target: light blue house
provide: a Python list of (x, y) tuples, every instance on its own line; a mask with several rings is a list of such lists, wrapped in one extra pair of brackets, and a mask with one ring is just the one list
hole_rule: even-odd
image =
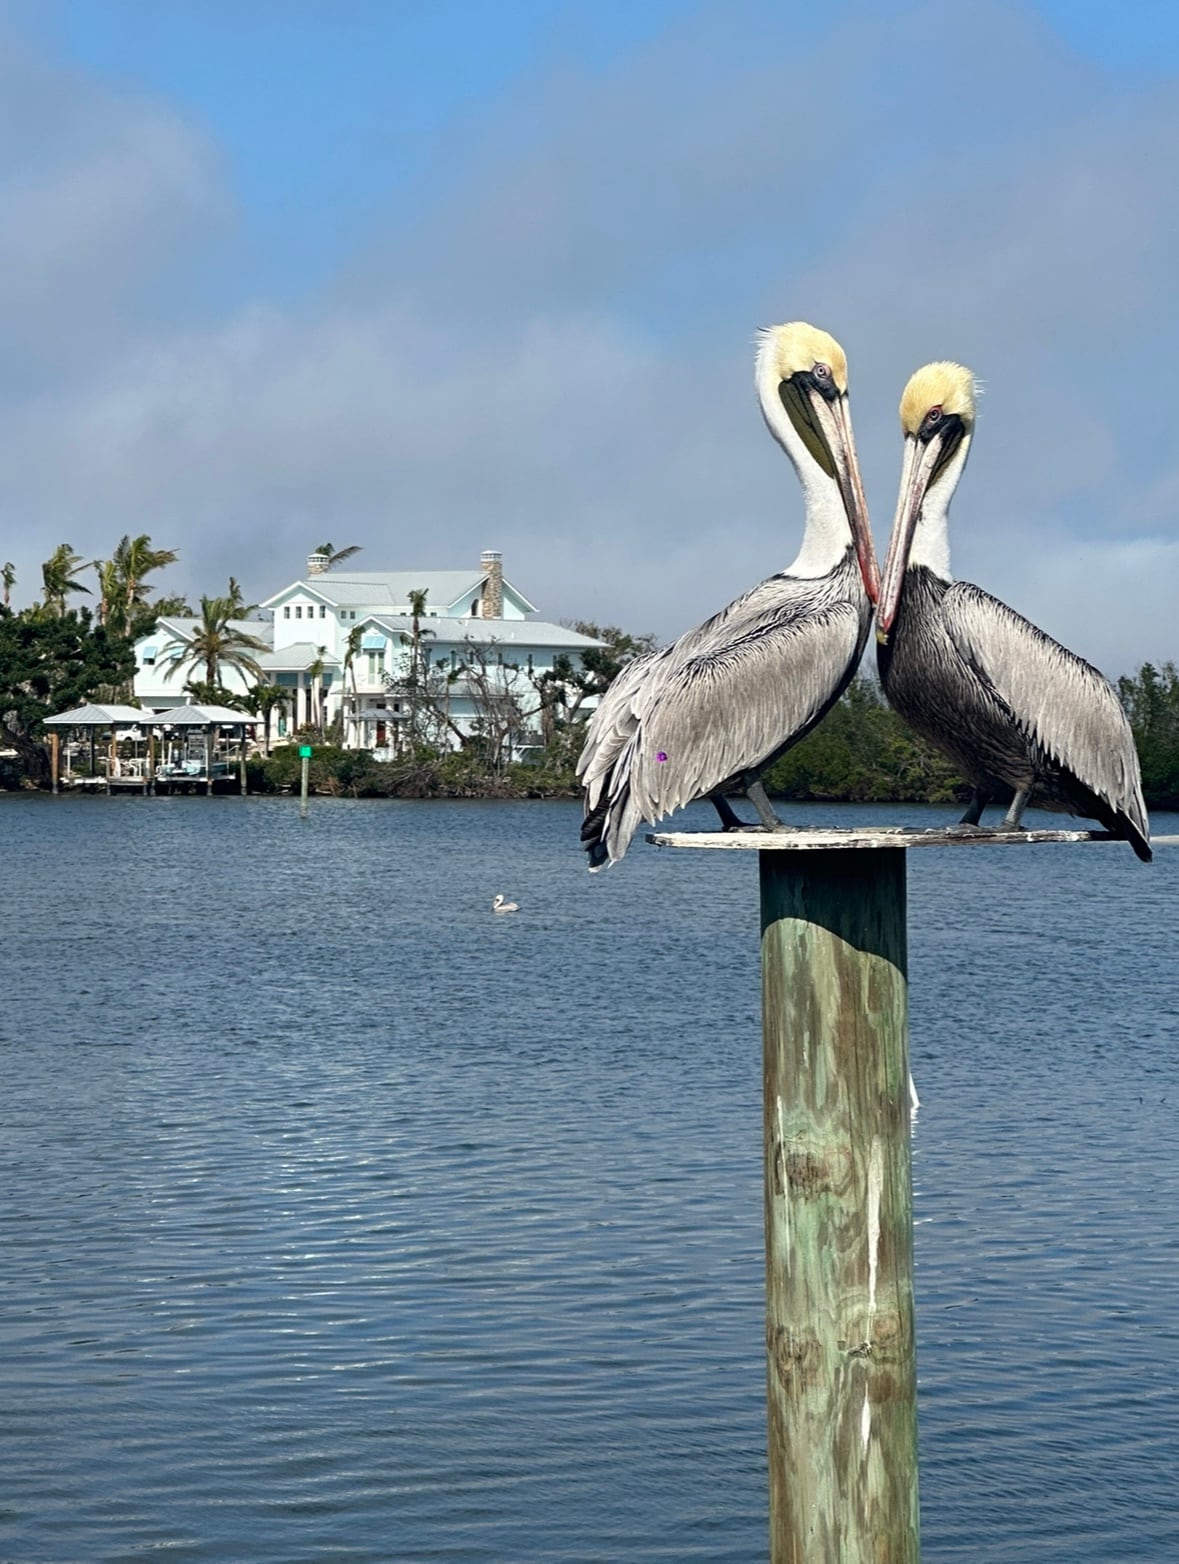
[[(580, 654), (602, 643), (568, 628), (537, 619), (534, 605), (503, 576), (501, 554), (485, 551), (477, 570), (370, 572), (328, 569), (325, 555), (309, 556), (307, 574), (263, 602), (270, 621), (244, 626), (272, 644), (257, 657), (267, 680), (291, 691), (291, 703), (279, 731), (330, 724), (341, 718), (345, 746), (389, 754), (402, 747), (412, 722), (456, 747), (463, 735), (510, 727), (512, 752), (525, 750), (539, 739), (539, 680), (561, 656), (580, 668)], [(185, 621), (161, 620), (156, 634), (139, 643), (136, 693), (145, 704), (156, 704), (165, 691), (162, 669), (179, 655), (192, 627)], [(183, 677), (168, 686), (163, 705), (182, 697)], [(228, 672), (225, 684), (244, 693), (251, 681)], [(415, 622), (411, 607), (416, 595), (422, 610)]]

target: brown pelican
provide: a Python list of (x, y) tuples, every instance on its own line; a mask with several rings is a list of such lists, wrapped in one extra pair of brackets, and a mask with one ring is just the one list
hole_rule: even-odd
[(498, 894), (493, 898), (492, 909), (493, 913), (500, 914), (515, 913), (519, 908), (517, 903), (506, 901), (502, 894)]
[(974, 425), (974, 384), (971, 372), (953, 363), (932, 363), (915, 372), (900, 401), (904, 453), (900, 493), (877, 610), (878, 664), (887, 699), (912, 727), (947, 755), (975, 788), (958, 830), (981, 830), (982, 811), (995, 797), (1015, 796), (998, 831), (1016, 830), (1027, 804), (1092, 818), (1129, 842), (1140, 859), (1150, 861), (1149, 830), (1133, 736), (1114, 689), (1097, 670), (979, 587), (952, 580), (949, 567), (948, 509), (967, 458)]
[(790, 323), (763, 332), (756, 360), (756, 387), (764, 420), (793, 463), (805, 493), (806, 525), (801, 550), (793, 563), (666, 648), (628, 664), (607, 692), (590, 723), (577, 770), (586, 794), (582, 834), (592, 870), (622, 858), (641, 820), (652, 823), (696, 798), (711, 797), (727, 829), (742, 826), (724, 794), (743, 790), (766, 829), (782, 829), (759, 782), (762, 771), (813, 728), (846, 687), (859, 661), (868, 632), (877, 571), (848, 410), (846, 355), (830, 335), (804, 323)]

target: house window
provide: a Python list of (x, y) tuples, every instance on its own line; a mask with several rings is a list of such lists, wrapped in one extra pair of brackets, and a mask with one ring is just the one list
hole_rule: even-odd
[(527, 656), (527, 671), (532, 674), (533, 671), (533, 656), (530, 652)]
[(301, 619), (302, 615), (302, 606), (296, 606), (295, 611), (295, 619)]
[(479, 600), (477, 599), (471, 602), (470, 609), (470, 617), (477, 617), (479, 608)]
[(326, 617), (326, 605), (321, 605), (319, 609), (319, 616), (321, 619)]
[(291, 610), (290, 605), (286, 605), (283, 610), (284, 618), (289, 620), (291, 616)]

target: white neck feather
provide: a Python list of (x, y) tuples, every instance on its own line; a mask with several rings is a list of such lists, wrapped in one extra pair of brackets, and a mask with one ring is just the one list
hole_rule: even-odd
[(926, 496), (920, 517), (915, 528), (908, 561), (909, 567), (923, 566), (942, 579), (952, 582), (948, 532), (948, 504), (937, 501), (947, 499), (931, 490)]
[(789, 575), (816, 578), (828, 575), (841, 561), (854, 540), (836, 481), (825, 473), (811, 454), (782, 404), (778, 389), (780, 377), (769, 363), (763, 363), (759, 355), (757, 370), (757, 390), (763, 416), (771, 433), (791, 460), (803, 490), (806, 510), (805, 532), (799, 553), (787, 570)]
[(964, 467), (970, 443), (970, 436), (966, 435), (934, 484), (927, 490), (915, 529), (908, 562), (910, 566), (923, 566), (946, 582), (952, 581), (948, 527), (948, 511)]

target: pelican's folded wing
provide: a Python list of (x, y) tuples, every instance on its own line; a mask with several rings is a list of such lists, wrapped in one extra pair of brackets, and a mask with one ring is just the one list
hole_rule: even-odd
[(1139, 764), (1130, 725), (1113, 687), (1097, 669), (1064, 647), (994, 597), (969, 583), (954, 583), (943, 600), (944, 623), (959, 652), (1010, 711), (1017, 724), (1043, 751), (1149, 840), (1149, 827), (1142, 795)]
[(576, 774), (585, 791), (585, 811), (588, 816), (597, 808), (603, 787), (619, 757), (637, 729), (642, 712), (653, 698), (663, 663), (667, 660), (669, 648), (643, 654), (623, 667), (605, 692), (587, 726), (586, 739), (577, 763)]
[[(661, 677), (658, 702), (644, 712), (627, 769), (633, 803), (643, 819), (654, 821), (766, 761), (816, 724), (853, 677), (867, 635), (868, 613), (847, 602), (834, 602), (806, 613), (792, 612), (782, 603), (780, 599), (765, 617), (748, 620), (746, 634), (719, 639), (715, 651), (704, 644), (689, 659), (669, 665)], [(800, 599), (811, 585), (800, 581)]]

